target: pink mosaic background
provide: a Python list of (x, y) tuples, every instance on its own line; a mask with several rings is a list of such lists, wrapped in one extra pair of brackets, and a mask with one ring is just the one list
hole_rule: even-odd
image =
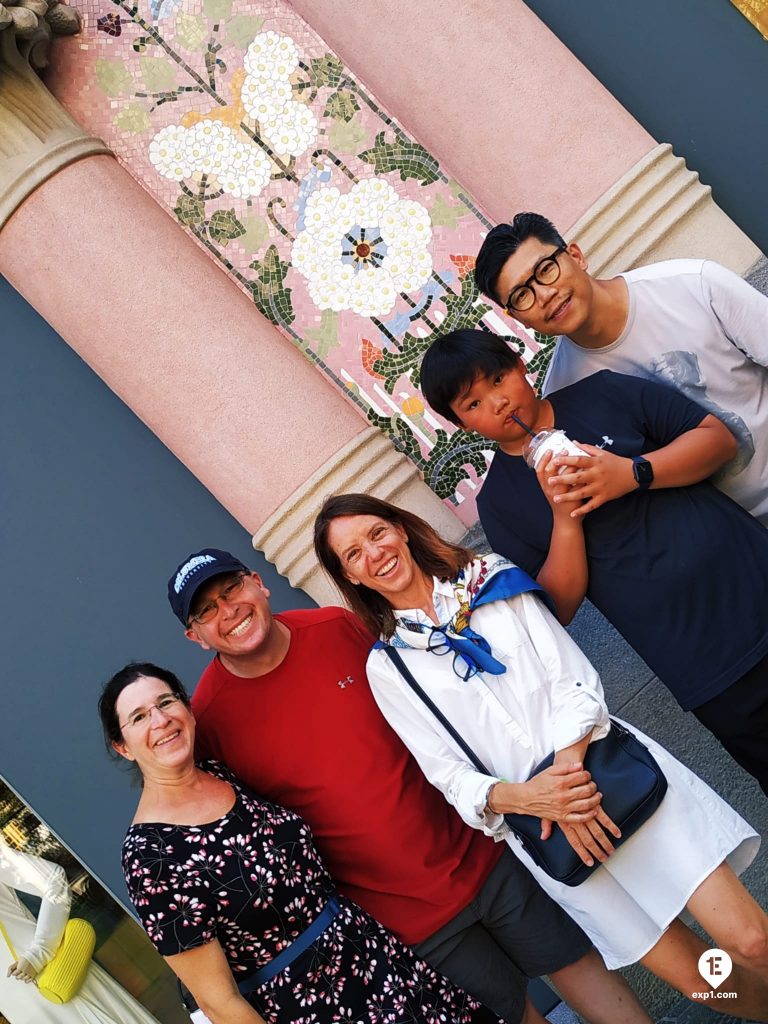
[[(428, 412), (418, 389), (418, 364), (431, 339), (449, 328), (479, 326), (512, 336), (512, 324), (479, 299), (470, 270), (489, 223), (468, 195), (347, 70), (313, 30), (284, 3), (231, 0), (154, 0), (133, 6), (123, 0), (73, 1), (84, 21), (83, 35), (57, 43), (47, 84), (82, 125), (109, 144), (123, 164), (253, 300), (256, 307), (336, 383), (365, 416), (417, 463), (431, 487), (469, 524), (476, 520), (473, 494), (491, 456), (486, 441), (458, 431)], [(552, 341), (519, 333), (535, 376), (541, 371)]]

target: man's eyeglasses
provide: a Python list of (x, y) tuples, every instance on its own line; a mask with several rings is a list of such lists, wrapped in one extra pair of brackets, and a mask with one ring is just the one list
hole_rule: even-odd
[(566, 246), (560, 246), (549, 255), (544, 257), (537, 262), (530, 277), (522, 284), (514, 288), (510, 293), (504, 308), (511, 316), (516, 312), (523, 312), (531, 308), (537, 299), (533, 286), (536, 283), (543, 285), (551, 285), (557, 281), (561, 272), (557, 257), (566, 251)]
[(219, 604), (222, 600), (228, 602), (234, 599), (243, 589), (245, 583), (246, 575), (241, 574), (231, 579), (224, 586), (217, 597), (209, 599), (195, 614), (190, 615), (189, 622), (204, 624), (212, 621), (218, 612)]
[(151, 719), (151, 711), (157, 710), (165, 714), (169, 712), (173, 706), (179, 702), (180, 698), (170, 693), (163, 695), (157, 702), (149, 706), (145, 709), (137, 711), (129, 717), (125, 723), (120, 723), (120, 729), (122, 730), (128, 727), (135, 727), (144, 724), (148, 724)]

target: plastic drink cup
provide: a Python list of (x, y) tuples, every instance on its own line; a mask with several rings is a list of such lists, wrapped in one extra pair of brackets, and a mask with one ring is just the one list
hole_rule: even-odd
[[(528, 466), (536, 471), (541, 460), (547, 452), (551, 452), (553, 457), (558, 455), (581, 456), (590, 456), (587, 452), (583, 451), (576, 443), (569, 439), (563, 430), (557, 429), (541, 430), (533, 436), (527, 438), (523, 445), (522, 454)], [(558, 470), (558, 475), (570, 468), (562, 465)]]

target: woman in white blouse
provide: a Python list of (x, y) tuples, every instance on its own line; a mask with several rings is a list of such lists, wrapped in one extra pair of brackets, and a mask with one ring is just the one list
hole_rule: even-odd
[[(12, 1024), (150, 1024), (158, 1024), (157, 1020), (96, 963), (92, 961), (82, 987), (76, 996), (65, 1004), (58, 1005), (46, 1000), (38, 991), (33, 981), (55, 954), (62, 938), (69, 915), (71, 898), (65, 872), (60, 865), (28, 853), (16, 851), (0, 840), (0, 919), (17, 955), (13, 956), (5, 939), (0, 938), (0, 1012)], [(42, 898), (37, 921), (18, 898), (17, 891)]]
[[(541, 884), (583, 927), (612, 970), (638, 961), (690, 998), (711, 991), (697, 967), (706, 945), (677, 918), (686, 907), (733, 961), (733, 972), (717, 991), (731, 993), (729, 1013), (768, 1022), (768, 917), (736, 878), (755, 858), (760, 839), (747, 823), (712, 790), (648, 736), (631, 729), (651, 751), (668, 780), (668, 790), (657, 812), (617, 850), (610, 841), (619, 832), (600, 807), (594, 784), (584, 785), (581, 765), (588, 744), (605, 736), (611, 727), (598, 674), (537, 595), (538, 585), (531, 579), (516, 596), (496, 599), (469, 610), (483, 585), (525, 575), (500, 556), (477, 557), (471, 551), (443, 541), (427, 523), (408, 512), (365, 494), (348, 494), (327, 499), (315, 523), (315, 553), (349, 604), (377, 636), (395, 647), (413, 676), (493, 775), (480, 774), (400, 674), (383, 649), (372, 649), (367, 667), (371, 688), (382, 712), (413, 753), (425, 774), (467, 822), (500, 842), (503, 838)], [(586, 864), (599, 860), (601, 866), (576, 888), (563, 885), (537, 867), (507, 827), (502, 814), (514, 812), (540, 816), (544, 834), (559, 826)], [(555, 766), (527, 781), (532, 768), (555, 750)], [(585, 797), (574, 805), (574, 791)]]

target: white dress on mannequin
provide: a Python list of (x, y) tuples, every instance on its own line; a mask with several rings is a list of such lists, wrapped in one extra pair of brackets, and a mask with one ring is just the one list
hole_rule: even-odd
[[(0, 917), (18, 957), (24, 956), (35, 968), (42, 969), (56, 951), (68, 918), (71, 898), (64, 871), (61, 866), (30, 854), (15, 851), (0, 841)], [(56, 1005), (45, 999), (34, 986), (7, 975), (8, 968), (15, 960), (5, 940), (0, 937), (0, 1012), (13, 1024), (155, 1024), (159, 1022), (121, 986), (96, 963), (92, 963), (83, 986), (77, 995), (66, 1004)], [(37, 921), (18, 899), (17, 891), (41, 897), (42, 903)]]

